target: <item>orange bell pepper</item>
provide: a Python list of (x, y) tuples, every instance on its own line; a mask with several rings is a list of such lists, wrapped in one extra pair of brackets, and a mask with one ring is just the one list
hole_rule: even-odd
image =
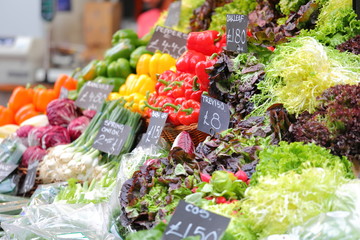
[(14, 115), (13, 111), (9, 108), (3, 107), (5, 106), (0, 106), (0, 126), (6, 125), (7, 124), (11, 124), (15, 123), (14, 116)]
[(34, 103), (36, 111), (44, 113), (46, 112), (47, 105), (53, 100), (57, 99), (57, 95), (54, 89), (37, 89), (35, 90), (34, 99)]
[(17, 86), (13, 91), (9, 99), (8, 103), (8, 107), (13, 110), (14, 114), (15, 113), (23, 106), (29, 103), (32, 103), (33, 99), (33, 89), (28, 89), (21, 86)]
[(15, 117), (15, 123), (19, 125), (24, 121), (39, 114), (35, 109), (35, 105), (32, 103), (30, 103), (25, 105), (16, 112)]
[(77, 80), (72, 77), (65, 74), (61, 74), (57, 79), (54, 85), (54, 90), (56, 94), (57, 98), (59, 97), (62, 86), (63, 87), (69, 90), (76, 90), (77, 86)]

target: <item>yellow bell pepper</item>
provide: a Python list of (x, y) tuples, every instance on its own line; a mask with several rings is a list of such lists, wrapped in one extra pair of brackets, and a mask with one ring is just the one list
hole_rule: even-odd
[(149, 91), (151, 92), (154, 91), (156, 82), (151, 79), (148, 75), (143, 74), (139, 76), (136, 82), (131, 91), (131, 92), (135, 92), (139, 93), (143, 95), (146, 95), (146, 92)]
[(155, 82), (157, 79), (156, 75), (159, 74), (163, 73), (164, 71), (168, 70), (176, 64), (176, 59), (174, 59), (171, 55), (167, 54), (163, 54), (158, 52), (151, 57), (149, 64), (149, 75)]
[(120, 93), (116, 92), (111, 92), (108, 96), (108, 100), (112, 101), (113, 100), (117, 100), (121, 98), (122, 96)]
[(138, 75), (145, 74), (149, 74), (149, 66), (150, 60), (152, 57), (152, 55), (148, 54), (145, 54), (141, 55), (136, 66), (136, 72)]

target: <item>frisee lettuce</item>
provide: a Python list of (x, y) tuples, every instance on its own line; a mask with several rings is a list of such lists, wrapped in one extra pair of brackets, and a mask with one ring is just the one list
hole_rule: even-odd
[(241, 203), (241, 209), (243, 213), (247, 218), (252, 231), (256, 232), (260, 239), (273, 234), (283, 234), (289, 228), (302, 224), (311, 218), (323, 212), (330, 211), (331, 206), (330, 201), (339, 186), (349, 181), (344, 176), (343, 169), (336, 167), (332, 169), (328, 168), (314, 168), (304, 169), (301, 174), (292, 171), (282, 174), (276, 177), (270, 175), (260, 177), (257, 185), (249, 188), (245, 193), (245, 198)]
[(310, 37), (295, 37), (290, 42), (278, 46), (274, 53), (270, 62), (265, 70), (266, 74), (265, 79), (258, 84), (258, 88), (262, 93), (253, 95), (251, 100), (255, 105), (255, 111), (252, 112), (251, 116), (261, 115), (270, 106), (275, 103), (283, 103), (285, 108), (291, 113), (297, 115), (305, 111), (314, 112), (315, 108), (318, 104), (316, 98), (322, 94), (324, 90), (339, 84), (349, 84), (353, 85), (358, 83), (360, 78), (360, 56), (349, 53), (341, 53), (337, 50), (324, 46), (314, 38)]

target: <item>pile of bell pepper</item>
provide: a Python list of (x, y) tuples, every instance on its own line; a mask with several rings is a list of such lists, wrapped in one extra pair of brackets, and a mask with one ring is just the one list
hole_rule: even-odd
[(226, 35), (221, 36), (218, 31), (210, 31), (194, 32), (190, 33), (187, 42), (187, 50), (176, 62), (176, 72), (168, 70), (159, 75), (155, 88), (156, 92), (150, 95), (146, 103), (147, 107), (147, 114), (150, 118), (152, 110), (168, 112), (168, 121), (174, 125), (189, 125), (198, 122), (200, 107), (201, 95), (209, 89), (209, 77), (205, 70), (215, 64), (217, 59), (217, 54), (221, 52), (226, 45)]
[(47, 105), (53, 100), (58, 98), (62, 87), (66, 88), (70, 91), (76, 89), (77, 85), (77, 80), (70, 76), (62, 74), (57, 78), (53, 89), (48, 89), (41, 85), (34, 87), (34, 88), (19, 86), (14, 89), (10, 97), (7, 106), (8, 107), (0, 106), (0, 126), (8, 124), (15, 124), (20, 125), (24, 121), (35, 116), (40, 114), (45, 113)]
[(114, 85), (113, 92), (117, 92), (121, 86), (125, 83), (126, 78), (135, 71), (136, 65), (139, 60), (140, 56), (146, 53), (150, 54), (150, 52), (146, 50), (147, 41), (138, 38), (137, 34), (132, 29), (121, 29), (114, 34), (112, 40), (112, 47), (105, 52), (103, 60), (94, 60), (84, 67), (78, 77), (79, 82), (77, 91), (79, 92), (84, 84), (88, 81), (92, 81), (105, 84)]
[(109, 100), (122, 99), (126, 101), (125, 107), (133, 111), (141, 114), (145, 114), (145, 102), (149, 94), (154, 92), (156, 83), (157, 83), (156, 78), (157, 75), (169, 69), (175, 69), (175, 65), (176, 61), (173, 57), (168, 54), (164, 54), (157, 52), (153, 55), (146, 53), (141, 55), (138, 61), (136, 66), (136, 70), (137, 74), (130, 74), (127, 78), (125, 83), (120, 87), (119, 92), (114, 92), (109, 95)]

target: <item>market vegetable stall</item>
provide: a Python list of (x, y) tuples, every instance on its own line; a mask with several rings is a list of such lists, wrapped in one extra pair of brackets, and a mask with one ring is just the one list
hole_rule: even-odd
[[(145, 46), (157, 40), (141, 39), (131, 30), (123, 29), (114, 34), (111, 47), (104, 54), (104, 59), (93, 61), (83, 68), (75, 71), (73, 76), (60, 75), (53, 88), (36, 87), (15, 89), (8, 105), (0, 108), (0, 132), (4, 139), (0, 146), (0, 163), (9, 168), (1, 173), (0, 192), (15, 195), (20, 193), (19, 189), (26, 189), (25, 194), (32, 197), (21, 215), (2, 222), (5, 235), (2, 239), (52, 239), (56, 238), (119, 239), (135, 240), (168, 238), (205, 240), (217, 233), (217, 239), (229, 240), (276, 239), (359, 239), (360, 195), (359, 165), (360, 161), (360, 65), (359, 47), (360, 24), (349, 0), (218, 1), (214, 0), (190, 1), (183, 0), (180, 22), (166, 33), (177, 34), (174, 29), (189, 33), (185, 43), (186, 50), (177, 59), (165, 51), (170, 45), (162, 39), (158, 51), (152, 52)], [(204, 235), (205, 228), (179, 233), (171, 221), (183, 213), (175, 210), (182, 199), (196, 207), (228, 218), (230, 224), (219, 234), (212, 228), (213, 235)], [(248, 52), (229, 51), (226, 43), (230, 33), (225, 31), (226, 14), (248, 14), (249, 24), (244, 31), (247, 41)], [(209, 108), (204, 111), (204, 95), (215, 109), (220, 102), (222, 107), (229, 110), (230, 119), (224, 131), (215, 131), (213, 122), (225, 118)], [(212, 132), (201, 132), (198, 127), (205, 123), (212, 124)], [(59, 99), (62, 86), (70, 91), (66, 99)], [(82, 107), (78, 106), (80, 95), (92, 103)], [(111, 88), (112, 92), (104, 95), (100, 90), (87, 90), (90, 85), (95, 89)], [(163, 17), (157, 24), (164, 25)]]

